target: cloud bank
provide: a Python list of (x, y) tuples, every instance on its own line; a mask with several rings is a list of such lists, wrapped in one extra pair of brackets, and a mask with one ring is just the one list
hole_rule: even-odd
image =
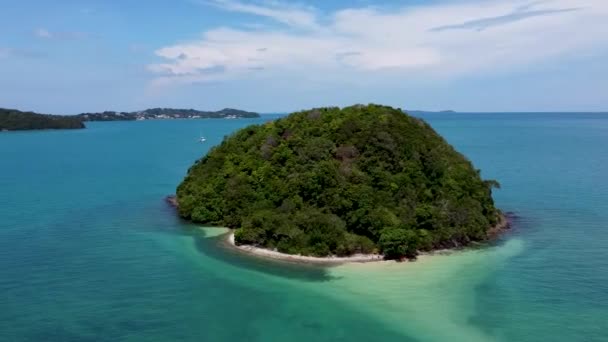
[(502, 1), (488, 1), (472, 0), (455, 4), (444, 4), (409, 6), (387, 10), (371, 7), (342, 9), (331, 13), (320, 13), (317, 9), (274, 2), (248, 3), (225, 0), (206, 2), (224, 10), (249, 14), (255, 18), (273, 21), (274, 25), (246, 30), (232, 27), (220, 27), (203, 32), (200, 39), (164, 47), (154, 52), (162, 60), (147, 67), (157, 76), (152, 85), (159, 86), (257, 78), (296, 78), (324, 77), (347, 83), (378, 74), (397, 80), (404, 77), (424, 79), (447, 79), (464, 75), (506, 71), (582, 52), (591, 52), (607, 48), (606, 20), (608, 16), (608, 2), (604, 0)]

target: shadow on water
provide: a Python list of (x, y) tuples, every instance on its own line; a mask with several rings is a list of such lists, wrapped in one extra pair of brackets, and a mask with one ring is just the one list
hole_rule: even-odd
[(500, 233), (496, 238), (490, 240), (486, 243), (480, 244), (480, 248), (491, 247), (498, 247), (502, 246), (507, 242), (514, 237), (519, 236), (524, 231), (528, 232), (535, 227), (538, 223), (531, 218), (522, 216), (514, 212), (506, 212), (504, 213), (509, 223), (509, 227), (505, 230)]
[(152, 232), (174, 236), (187, 236), (192, 238), (198, 251), (208, 257), (240, 267), (255, 271), (272, 275), (313, 282), (322, 282), (336, 279), (329, 274), (327, 265), (315, 265), (275, 260), (270, 260), (249, 255), (235, 250), (225, 243), (226, 236), (207, 236), (200, 226), (180, 218), (176, 213), (175, 208), (170, 207), (165, 200), (150, 204), (138, 204), (136, 201), (117, 201), (93, 207), (86, 210), (66, 210), (64, 220), (57, 224), (66, 235), (70, 231), (75, 234), (79, 234), (88, 230), (89, 222), (105, 221), (106, 230), (110, 229), (116, 232), (132, 229), (146, 232)]
[[(180, 234), (192, 237), (199, 252), (220, 261), (259, 272), (282, 277), (314, 282), (324, 282), (341, 278), (331, 275), (328, 269), (335, 265), (321, 265), (302, 262), (270, 259), (249, 254), (238, 251), (228, 245), (225, 234), (217, 236), (207, 236), (206, 232), (197, 225), (175, 216), (175, 209), (165, 206), (163, 211), (175, 221), (173, 227), (179, 227), (170, 231), (174, 234)], [(514, 234), (518, 232), (522, 224), (528, 224), (527, 220), (512, 212), (506, 212), (505, 216), (509, 222), (509, 229), (502, 232), (498, 238), (485, 242), (465, 247), (462, 249), (480, 249), (502, 245)]]
[(267, 274), (306, 281), (317, 282), (329, 281), (337, 278), (330, 275), (327, 268), (331, 266), (302, 263), (278, 260), (272, 260), (245, 254), (236, 250), (227, 244), (225, 234), (218, 236), (207, 236), (206, 232), (197, 225), (182, 219), (177, 216), (174, 208), (169, 205), (164, 205), (162, 211), (164, 215), (174, 222), (168, 226), (179, 228), (171, 230), (172, 233), (187, 235), (194, 239), (197, 250), (201, 253), (209, 257), (241, 267)]
[(199, 251), (209, 257), (241, 267), (259, 272), (282, 277), (314, 282), (322, 282), (331, 280), (336, 278), (329, 274), (327, 266), (291, 262), (276, 260), (272, 260), (245, 254), (230, 247), (226, 241), (226, 234), (211, 237), (207, 237), (204, 231), (196, 228), (193, 224), (185, 227), (194, 240), (196, 246)]
[[(496, 320), (495, 311), (486, 309), (501, 301), (495, 294), (500, 293), (509, 292), (500, 281), (495, 277), (487, 277), (484, 281), (475, 286), (475, 300), (476, 314), (469, 318), (469, 323), (473, 325), (490, 336), (495, 335), (499, 331), (501, 320)], [(522, 234), (523, 231), (528, 231), (538, 224), (532, 218), (520, 216), (513, 212), (506, 212), (505, 215), (509, 222), (509, 229), (501, 233), (498, 238), (489, 242), (486, 247), (499, 247), (503, 246), (511, 239)], [(513, 255), (511, 262), (518, 263), (517, 258), (523, 257), (520, 255)]]

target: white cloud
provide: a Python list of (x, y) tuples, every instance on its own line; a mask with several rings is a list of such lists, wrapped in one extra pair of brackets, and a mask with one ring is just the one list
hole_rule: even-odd
[(17, 58), (17, 59), (30, 58), (40, 58), (46, 56), (40, 52), (35, 50), (25, 49), (20, 48), (0, 47), (0, 59)]
[(316, 10), (276, 4), (256, 5), (225, 0), (212, 2), (227, 10), (244, 12), (276, 20), (284, 26), (255, 30), (217, 28), (204, 32), (200, 40), (164, 47), (155, 52), (165, 62), (148, 66), (150, 70), (159, 74), (156, 85), (213, 81), (259, 76), (272, 77), (326, 77), (347, 82), (378, 74), (394, 80), (408, 78), (435, 78), (444, 79), (466, 74), (501, 71), (524, 67), (559, 57), (608, 47), (608, 36), (605, 23), (608, 18), (608, 3), (604, 0), (558, 0), (537, 2), (517, 0), (508, 2), (471, 0), (463, 3), (410, 6), (387, 12), (372, 8), (358, 8), (344, 9), (327, 15), (328, 20), (320, 21)]
[(37, 28), (39, 29), (35, 30), (34, 35), (38, 37), (39, 38), (45, 39), (49, 39), (53, 37), (53, 36), (47, 29), (41, 28)]
[(268, 2), (263, 5), (249, 4), (231, 0), (212, 0), (210, 3), (229, 11), (246, 13), (269, 18), (287, 25), (307, 29), (318, 29), (317, 19), (313, 9), (300, 7), (274, 2)]
[(0, 46), (0, 59), (3, 58), (8, 58), (12, 53), (12, 49), (8, 48), (1, 48)]
[(74, 31), (58, 32), (52, 32), (45, 28), (39, 28), (34, 31), (34, 34), (37, 38), (51, 40), (61, 40), (59, 41), (72, 40), (85, 39), (91, 37), (91, 35), (85, 32)]

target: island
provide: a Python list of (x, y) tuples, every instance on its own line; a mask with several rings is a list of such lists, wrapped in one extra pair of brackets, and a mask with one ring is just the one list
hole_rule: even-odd
[(80, 129), (85, 128), (81, 118), (73, 116), (66, 116), (42, 114), (31, 112), (25, 112), (13, 109), (6, 109), (0, 108), (0, 131), (30, 130), (51, 129)]
[(453, 110), (442, 110), (438, 111), (420, 110), (406, 110), (407, 113), (412, 115), (429, 114), (456, 114), (457, 112)]
[(177, 189), (175, 201), (181, 218), (205, 225), (234, 228), (234, 244), (252, 246), (287, 254), (321, 257), (360, 254), (380, 254), (386, 259), (415, 258), (418, 253), (463, 246), (486, 240), (506, 225), (504, 217), (494, 204), (491, 191), (499, 185), (497, 181), (481, 179), (480, 173), (467, 158), (454, 149), (423, 120), (406, 114), (400, 109), (377, 105), (357, 105), (345, 108), (321, 108), (293, 113), (286, 117), (260, 125), (246, 127), (225, 138), (221, 144), (193, 164)]
[(133, 112), (120, 112), (108, 111), (96, 113), (84, 113), (77, 115), (84, 121), (127, 121), (142, 120), (165, 119), (206, 119), (208, 118), (217, 119), (259, 118), (261, 116), (258, 113), (229, 108), (227, 108), (217, 111), (201, 111), (193, 109), (154, 108)]

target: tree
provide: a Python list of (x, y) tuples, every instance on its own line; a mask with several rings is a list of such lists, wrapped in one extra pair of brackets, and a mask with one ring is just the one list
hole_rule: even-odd
[(416, 232), (414, 230), (402, 229), (392, 229), (388, 228), (383, 230), (379, 240), (379, 245), (386, 258), (391, 259), (399, 259), (404, 257), (413, 258), (417, 255), (418, 240)]

